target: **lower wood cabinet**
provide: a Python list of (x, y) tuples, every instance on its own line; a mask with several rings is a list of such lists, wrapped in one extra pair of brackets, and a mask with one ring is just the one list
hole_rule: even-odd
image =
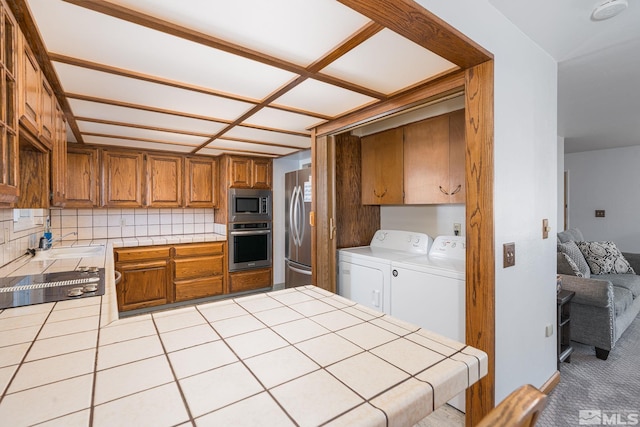
[(226, 293), (225, 280), (225, 242), (204, 243), (126, 248), (114, 248), (115, 269), (122, 274), (122, 279), (116, 288), (119, 311), (133, 310), (218, 295)]
[(167, 246), (157, 246), (153, 247), (133, 248), (121, 248), (114, 250), (116, 270), (122, 274), (122, 278), (116, 289), (119, 311), (125, 311), (163, 305), (172, 301), (170, 282), (169, 257), (171, 248)]
[(229, 273), (229, 293), (232, 293), (257, 289), (268, 287), (272, 286), (272, 268), (266, 268), (264, 269), (256, 269)]

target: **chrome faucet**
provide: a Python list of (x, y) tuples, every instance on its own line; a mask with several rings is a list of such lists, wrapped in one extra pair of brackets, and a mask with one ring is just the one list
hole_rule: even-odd
[(70, 232), (58, 238), (47, 239), (43, 236), (40, 240), (39, 245), (39, 249), (44, 250), (52, 249), (51, 248), (53, 244), (54, 243), (58, 241), (61, 241), (66, 237), (70, 235), (77, 235), (77, 232)]

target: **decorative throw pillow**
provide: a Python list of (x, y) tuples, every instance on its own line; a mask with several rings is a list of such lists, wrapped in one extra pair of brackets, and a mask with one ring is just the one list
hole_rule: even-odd
[(565, 253), (562, 254), (567, 262), (571, 268), (572, 272), (573, 270), (573, 275), (577, 276), (578, 277), (584, 277), (583, 273), (580, 270), (576, 264), (571, 257), (570, 257)]
[(589, 278), (591, 270), (589, 265), (585, 259), (582, 252), (574, 241), (568, 241), (568, 242), (559, 244), (557, 247), (559, 252), (562, 252), (568, 258), (572, 260), (576, 267), (574, 271), (578, 271), (581, 275), (581, 277)]
[(578, 242), (577, 244), (588, 264), (592, 274), (598, 275), (601, 274), (635, 274), (633, 269), (614, 243), (609, 241), (601, 242)]

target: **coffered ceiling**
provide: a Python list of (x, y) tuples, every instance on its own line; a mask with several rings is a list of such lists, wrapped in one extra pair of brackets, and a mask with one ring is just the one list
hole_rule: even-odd
[(382, 26), (339, 2), (332, 0), (253, 0), (231, 1), (189, 0), (15, 0), (24, 10), (23, 16), (32, 18), (62, 92), (68, 101), (68, 141), (215, 155), (227, 153), (274, 156), (282, 156), (310, 147), (310, 128), (369, 105), (385, 101), (390, 97), (458, 69), (457, 65)]

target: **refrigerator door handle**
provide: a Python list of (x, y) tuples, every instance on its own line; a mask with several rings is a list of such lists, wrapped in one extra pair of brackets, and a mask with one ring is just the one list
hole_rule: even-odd
[(294, 190), (295, 197), (294, 200), (294, 222), (293, 227), (295, 237), (294, 242), (297, 247), (301, 246), (301, 238), (299, 232), (299, 202), (298, 202), (300, 195), (300, 187), (296, 186)]
[(310, 276), (312, 275), (311, 271), (304, 270), (291, 266), (293, 265), (288, 265), (288, 268), (293, 271), (297, 273), (298, 273)]
[(289, 213), (290, 230), (294, 246), (298, 246), (297, 239), (297, 229), (295, 225), (295, 219), (296, 202), (297, 186), (293, 188), (291, 197)]
[(298, 233), (299, 238), (300, 246), (302, 246), (302, 241), (306, 224), (305, 223), (305, 215), (306, 217), (304, 198), (303, 190), (302, 186), (299, 186), (299, 192), (298, 192), (300, 208), (300, 221), (298, 225), (299, 230)]

